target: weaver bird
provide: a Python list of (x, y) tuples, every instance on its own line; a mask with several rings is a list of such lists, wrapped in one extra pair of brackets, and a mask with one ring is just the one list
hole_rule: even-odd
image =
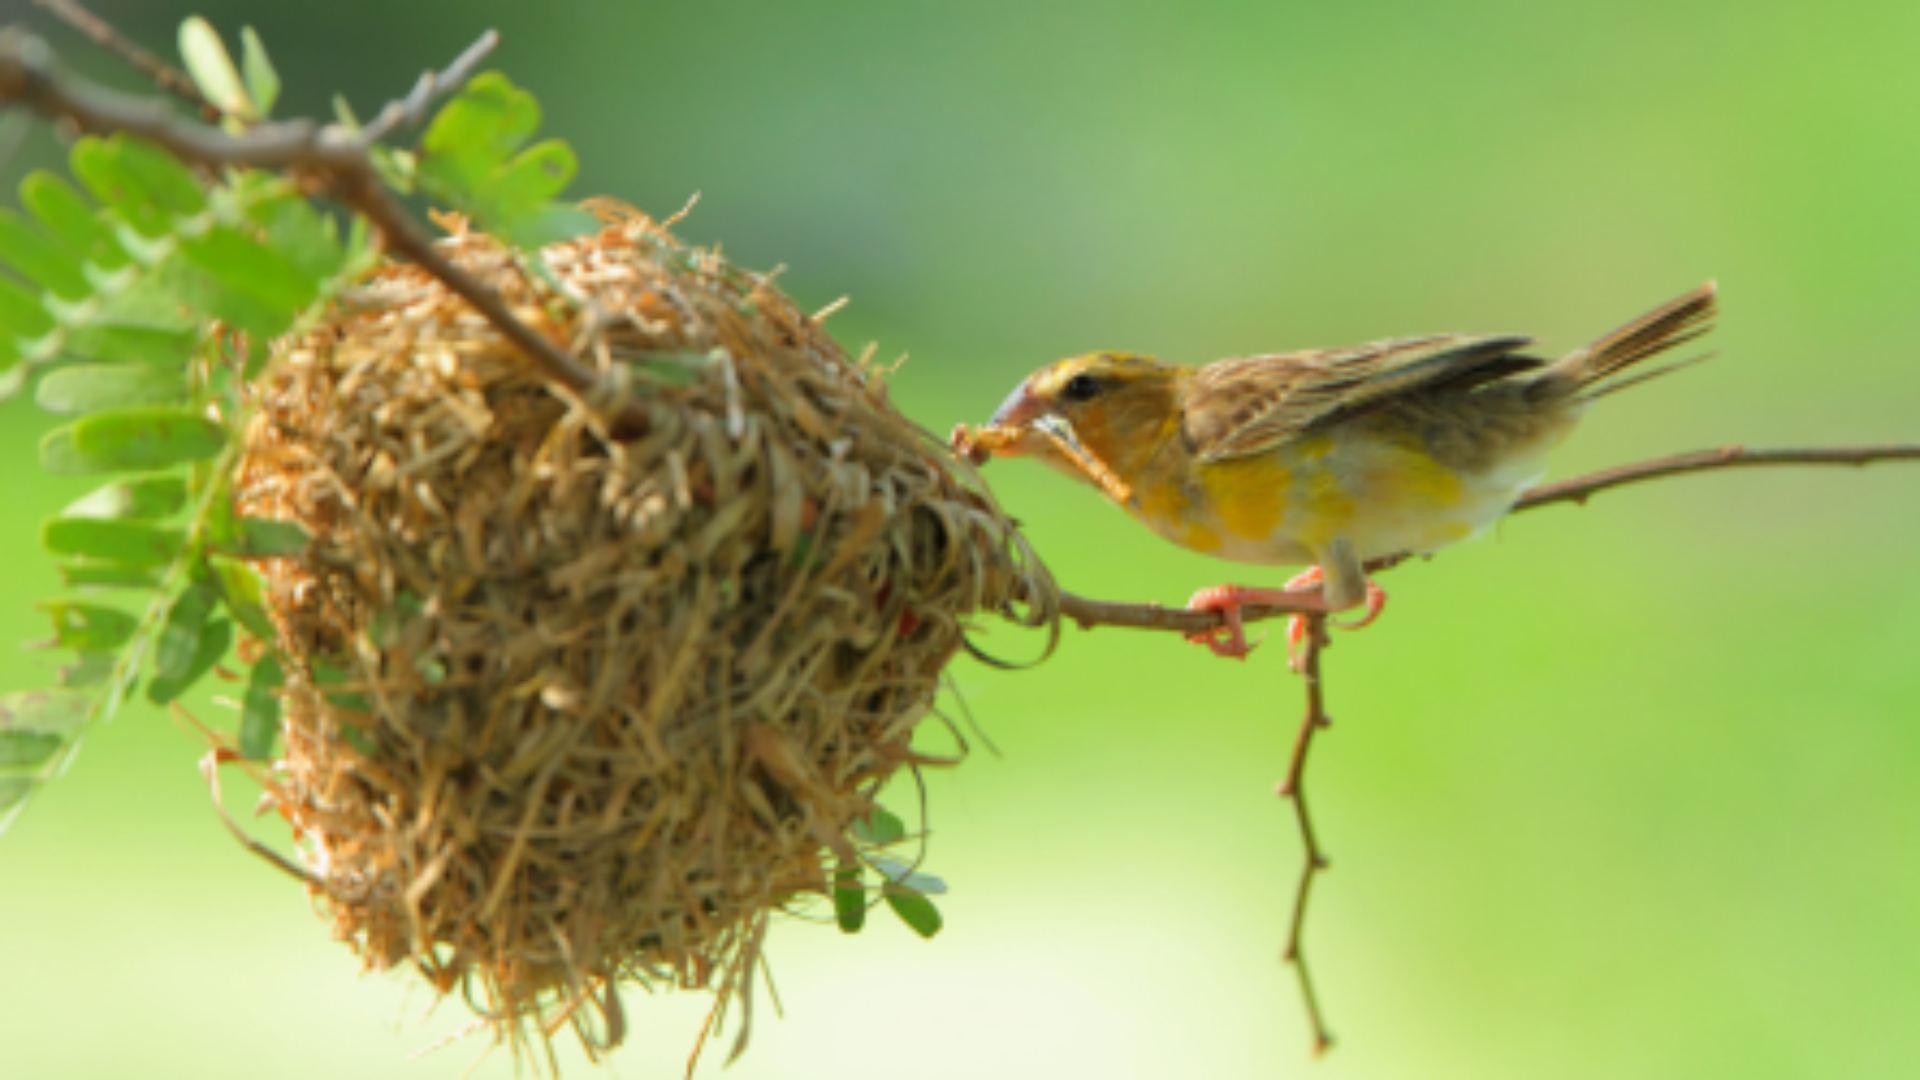
[[(1386, 595), (1365, 573), (1369, 559), (1427, 553), (1485, 531), (1545, 474), (1545, 454), (1566, 436), (1593, 400), (1693, 361), (1622, 376), (1629, 368), (1705, 333), (1715, 312), (1715, 285), (1709, 282), (1552, 363), (1523, 353), (1534, 340), (1525, 336), (1452, 334), (1390, 340), (1346, 348), (1227, 359), (1197, 369), (1116, 351), (1067, 358), (1031, 374), (1005, 401), (985, 430), (955, 434), (974, 455), (1029, 456), (1102, 489), (1136, 519), (1175, 544), (1234, 561), (1267, 565), (1312, 564), (1280, 590), (1226, 584), (1195, 593), (1188, 607), (1222, 613), (1224, 626), (1189, 638), (1224, 656), (1245, 657), (1250, 650), (1239, 618), (1242, 605), (1301, 600), (1296, 590), (1318, 582), (1327, 612), (1367, 607), (1358, 628), (1377, 617)], [(1297, 647), (1306, 623), (1296, 616), (1288, 638)]]

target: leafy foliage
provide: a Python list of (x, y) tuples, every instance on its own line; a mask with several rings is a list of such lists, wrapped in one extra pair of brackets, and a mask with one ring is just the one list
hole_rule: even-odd
[[(142, 683), (151, 702), (172, 702), (230, 657), (239, 631), (260, 643), (246, 681), (238, 741), (243, 755), (259, 758), (272, 751), (285, 672), (253, 562), (300, 552), (311, 540), (297, 524), (235, 518), (227, 487), (247, 406), (240, 390), (259, 372), (271, 341), (313, 319), (376, 260), (366, 221), (352, 216), (345, 231), (292, 177), (259, 170), (196, 171), (150, 143), (119, 134), (78, 139), (68, 155), (72, 180), (38, 170), (19, 184), (21, 212), (0, 210), (0, 402), (31, 385), (40, 408), (73, 419), (43, 438), (39, 463), (51, 473), (103, 475), (109, 481), (42, 525), (41, 537), (75, 596), (42, 602), (53, 632), (41, 647), (66, 653), (56, 689), (0, 698), (0, 815), (7, 815), (63, 764), (84, 731)], [(529, 144), (541, 117), (536, 101), (500, 74), (477, 75), (437, 113), (414, 152), (369, 147), (397, 188), (424, 192), (528, 249), (595, 226), (592, 217), (555, 201), (577, 169), (572, 151), (556, 139)], [(231, 134), (269, 122), (280, 80), (258, 36), (246, 29), (238, 65), (211, 24), (193, 17), (179, 28), (182, 63)], [(95, 599), (108, 590), (145, 599), (131, 608)]]
[(494, 71), (479, 75), (438, 114), (425, 133), (414, 172), (422, 191), (475, 218), (488, 231), (530, 251), (597, 226), (591, 214), (553, 202), (572, 180), (578, 165), (572, 149), (559, 140), (547, 140), (525, 147), (540, 123), (540, 109), (533, 97)]
[(937, 907), (928, 897), (945, 893), (948, 885), (940, 878), (918, 872), (912, 865), (875, 853), (886, 847), (912, 838), (901, 818), (882, 807), (876, 807), (868, 816), (854, 820), (850, 834), (865, 847), (861, 863), (842, 859), (834, 874), (833, 892), (836, 920), (843, 932), (853, 933), (863, 929), (868, 903), (862, 862), (882, 875), (881, 898), (900, 920), (921, 937), (932, 938), (944, 925)]
[[(150, 700), (170, 703), (231, 655), (237, 627), (269, 647), (250, 678), (241, 743), (249, 754), (269, 753), (277, 724), (281, 669), (271, 650), (275, 635), (250, 561), (298, 550), (309, 538), (296, 525), (234, 519), (227, 492), (236, 432), (246, 416), (240, 391), (273, 340), (311, 318), (376, 261), (363, 222), (343, 231), (291, 178), (264, 172), (197, 173), (157, 147), (124, 135), (79, 138), (69, 152), (71, 180), (40, 170), (19, 184), (21, 212), (0, 211), (0, 400), (36, 383), (33, 399), (43, 410), (73, 419), (43, 439), (40, 465), (57, 474), (101, 474), (109, 481), (41, 525), (41, 537), (75, 596), (44, 601), (52, 634), (38, 646), (65, 654), (56, 689), (0, 697), (0, 822), (61, 766), (87, 727), (112, 711), (142, 680)], [(265, 121), (279, 92), (278, 77), (256, 35), (245, 33), (242, 65), (235, 67), (211, 26), (195, 18), (181, 27), (182, 57), (203, 93), (222, 108), (229, 132)]]

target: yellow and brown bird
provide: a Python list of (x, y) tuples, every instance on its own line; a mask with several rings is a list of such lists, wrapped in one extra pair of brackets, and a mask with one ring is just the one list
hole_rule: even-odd
[[(1566, 436), (1592, 400), (1683, 365), (1623, 376), (1627, 369), (1707, 332), (1716, 307), (1711, 281), (1552, 363), (1525, 354), (1528, 336), (1454, 334), (1390, 340), (1346, 348), (1228, 359), (1195, 369), (1127, 353), (1099, 352), (1061, 360), (1030, 375), (1006, 400), (974, 444), (985, 454), (1037, 457), (1072, 477), (1098, 485), (1138, 520), (1175, 544), (1234, 561), (1258, 564), (1312, 564), (1288, 588), (1319, 582), (1329, 611), (1368, 606), (1361, 627), (1377, 615), (1386, 597), (1364, 572), (1367, 560), (1406, 553), (1424, 554), (1480, 533), (1509, 511), (1521, 493), (1544, 477), (1546, 453)], [(1299, 599), (1280, 590), (1227, 585), (1197, 592), (1188, 606), (1223, 613), (1224, 628), (1192, 638), (1220, 655), (1243, 657), (1250, 651), (1238, 616), (1241, 605)], [(1289, 638), (1297, 644), (1304, 624), (1296, 619)]]

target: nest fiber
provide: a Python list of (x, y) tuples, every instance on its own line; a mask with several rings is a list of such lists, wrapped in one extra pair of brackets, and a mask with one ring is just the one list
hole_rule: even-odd
[[(282, 343), (260, 390), (235, 491), (243, 514), (300, 522), (315, 538), (305, 554), (267, 563), (268, 592), (287, 662), (283, 748), (268, 794), (293, 827), (318, 908), (374, 968), (409, 962), (512, 1034), (600, 1017), (595, 1043), (617, 1042), (624, 1026), (615, 989), (623, 980), (731, 993), (753, 972), (769, 912), (826, 892), (836, 860), (856, 855), (847, 834), (888, 775), (920, 759), (910, 743), (972, 615), (997, 612), (1033, 625), (1053, 617), (1053, 585), (968, 472), (886, 404), (882, 387), (764, 278), (677, 243), (659, 223), (609, 205), (599, 234), (545, 250), (543, 274), (485, 236), (456, 228), (442, 251), (501, 295), (516, 314), (597, 371), (603, 390), (582, 397), (552, 384), (443, 284), (413, 266), (387, 266), (341, 302), (327, 324)], [(609, 418), (636, 404), (646, 418), (637, 435)]]

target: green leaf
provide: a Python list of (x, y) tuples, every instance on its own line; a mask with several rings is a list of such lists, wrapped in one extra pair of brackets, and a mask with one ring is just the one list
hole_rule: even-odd
[(548, 138), (517, 155), (490, 176), (486, 192), (489, 202), (504, 209), (529, 208), (559, 196), (572, 181), (579, 165), (574, 151), (562, 140)]
[(150, 520), (168, 517), (183, 507), (186, 499), (186, 482), (178, 475), (158, 474), (111, 482), (68, 505), (62, 512), (62, 517), (75, 518), (122, 519), (128, 518)]
[(94, 289), (82, 271), (79, 256), (45, 236), (18, 213), (0, 207), (0, 257), (22, 276), (63, 298), (76, 301), (91, 295)]
[(239, 737), (241, 755), (249, 759), (264, 760), (271, 754), (279, 730), (280, 710), (279, 691), (284, 682), (284, 673), (277, 659), (270, 655), (261, 658), (253, 667), (246, 692)]
[[(31, 777), (0, 777), (0, 812), (4, 812), (12, 808), (27, 796), (38, 783)], [(8, 820), (0, 817), (0, 828), (4, 828)]]
[(869, 856), (868, 861), (893, 884), (921, 894), (940, 895), (948, 892), (948, 887), (942, 879), (915, 871), (906, 864), (886, 857)]
[(85, 723), (92, 705), (93, 695), (63, 690), (41, 690), (0, 696), (0, 768), (29, 768), (40, 765), (55, 755)]
[(258, 115), (227, 49), (218, 33), (206, 19), (195, 15), (182, 22), (178, 35), (178, 45), (183, 63), (202, 95), (224, 113), (245, 119), (256, 119)]
[(111, 675), (119, 660), (119, 653), (115, 651), (88, 650), (77, 653), (74, 662), (59, 669), (59, 682), (62, 687), (77, 689), (95, 687), (105, 682)]
[(74, 175), (95, 199), (113, 210), (139, 236), (151, 239), (168, 235), (171, 230), (171, 217), (122, 159), (121, 149), (126, 143), (125, 136), (115, 136), (109, 139), (87, 136), (77, 141), (69, 154), (69, 164)]
[(241, 64), (247, 91), (257, 109), (257, 117), (264, 120), (269, 117), (281, 90), (280, 79), (259, 36), (250, 25), (242, 29), (243, 54)]
[(182, 331), (93, 321), (69, 328), (62, 353), (74, 358), (107, 362), (128, 361), (182, 369), (192, 357), (198, 341), (198, 331), (192, 330)]
[(154, 656), (154, 670), (159, 677), (178, 679), (190, 670), (217, 600), (217, 594), (211, 583), (194, 582), (175, 597), (169, 608), (161, 629)]
[(83, 260), (113, 271), (127, 264), (127, 256), (109, 230), (101, 224), (95, 207), (60, 177), (46, 170), (35, 170), (20, 183), (19, 194), (21, 203), (38, 217), (43, 227), (53, 236)]
[(72, 734), (85, 724), (92, 705), (92, 696), (55, 690), (36, 690), (0, 696), (0, 729), (22, 729), (47, 731), (65, 736)]
[(884, 808), (876, 806), (870, 814), (862, 818), (856, 818), (852, 825), (852, 833), (856, 839), (871, 845), (885, 845), (904, 838), (907, 834), (904, 824), (900, 818)]
[(143, 363), (77, 364), (50, 372), (38, 383), (35, 400), (43, 410), (60, 414), (79, 414), (103, 410), (184, 402), (188, 389), (183, 372), (170, 366)]
[(200, 182), (189, 169), (170, 153), (140, 139), (115, 135), (121, 162), (128, 173), (163, 210), (176, 217), (189, 217), (205, 212), (207, 205), (206, 193)]
[(39, 765), (54, 756), (66, 742), (61, 737), (43, 732), (27, 731), (12, 731), (0, 726), (0, 769), (11, 768), (28, 768)]
[(49, 431), (40, 441), (39, 456), (43, 470), (59, 475), (80, 474), (102, 471), (110, 471), (110, 467), (98, 466), (75, 448), (72, 442), (73, 425), (69, 424)]
[(923, 895), (890, 885), (884, 887), (886, 903), (903, 922), (923, 938), (933, 938), (943, 926), (943, 920), (936, 906)]
[(139, 622), (134, 616), (118, 609), (73, 601), (59, 600), (41, 602), (35, 605), (50, 616), (54, 626), (53, 646), (74, 648), (83, 651), (117, 649), (131, 638)]
[(147, 329), (183, 335), (191, 341), (195, 339), (202, 319), (183, 307), (181, 299), (169, 290), (158, 275), (130, 270), (119, 275), (112, 288), (105, 288), (97, 311), (78, 324)]
[(240, 560), (214, 554), (209, 560), (222, 602), (242, 627), (260, 641), (270, 643), (277, 640), (278, 634), (265, 608), (260, 576), (252, 567)]
[(62, 564), (59, 569), (64, 585), (76, 588), (152, 588), (159, 586), (160, 580), (155, 568), (116, 563), (81, 561)]
[(316, 300), (319, 282), (286, 256), (230, 226), (211, 227), (197, 238), (181, 240), (181, 253), (192, 263), (235, 292), (286, 312), (288, 319)]
[(76, 556), (136, 566), (161, 566), (171, 562), (179, 553), (184, 543), (184, 535), (180, 530), (158, 527), (144, 522), (73, 517), (56, 517), (44, 523), (42, 533), (42, 545), (56, 555)]
[(863, 929), (867, 908), (860, 864), (841, 861), (835, 871), (833, 896), (837, 922), (842, 932), (855, 933)]
[(438, 112), (425, 133), (421, 145), (423, 158), (429, 155), (478, 159), (493, 163), (501, 162), (535, 133), (542, 117), (536, 100), (497, 71), (481, 72)]
[(0, 334), (21, 338), (37, 338), (52, 330), (57, 322), (41, 302), (37, 293), (7, 277), (0, 276)]
[(538, 128), (541, 112), (534, 98), (495, 72), (479, 76), (437, 114), (424, 136), (413, 172), (421, 187), (436, 198), (476, 218), (497, 235), (521, 247), (531, 249), (599, 228), (598, 220), (586, 212), (548, 202), (571, 182), (578, 165), (573, 151), (560, 140), (547, 140), (514, 155)]
[(99, 463), (109, 469), (157, 469), (189, 461), (212, 459), (225, 447), (227, 438), (224, 428), (195, 411), (183, 409), (147, 408), (92, 413), (71, 425), (71, 447), (88, 462)]
[(291, 192), (283, 197), (266, 199), (249, 207), (247, 211), (248, 219), (264, 231), (267, 245), (286, 259), (308, 279), (317, 282), (326, 281), (341, 273), (346, 262), (346, 253), (340, 243), (335, 222), (317, 211), (311, 203), (296, 193)]
[(504, 239), (521, 249), (534, 251), (551, 244), (597, 231), (602, 225), (598, 218), (586, 211), (573, 207), (558, 205), (549, 205), (530, 212), (522, 212), (509, 218), (496, 215), (490, 220), (484, 213), (479, 216)]
[(150, 700), (156, 704), (165, 704), (176, 699), (207, 673), (228, 651), (232, 638), (232, 623), (223, 618), (206, 624), (185, 667), (175, 675), (161, 673), (156, 675), (149, 684), (147, 693)]
[(311, 542), (311, 536), (306, 529), (294, 522), (249, 518), (240, 518), (238, 522), (239, 531), (232, 549), (236, 554), (257, 558), (290, 555), (302, 553)]
[(284, 333), (294, 318), (294, 312), (234, 286), (211, 273), (206, 267), (187, 258), (183, 252), (180, 257), (167, 260), (156, 268), (155, 279), (184, 306), (244, 331), (253, 338), (270, 339)]

